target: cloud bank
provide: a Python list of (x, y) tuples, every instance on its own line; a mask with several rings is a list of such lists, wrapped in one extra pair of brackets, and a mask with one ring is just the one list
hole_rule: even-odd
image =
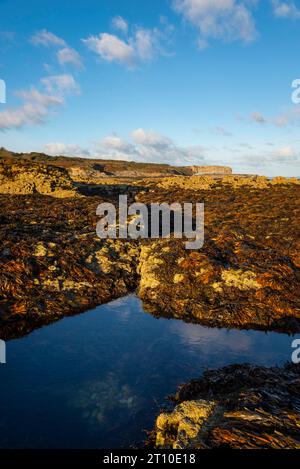
[(166, 163), (177, 165), (192, 164), (205, 164), (206, 159), (205, 154), (205, 148), (201, 146), (182, 146), (178, 145), (170, 138), (156, 131), (139, 128), (131, 132), (129, 139), (125, 139), (115, 134), (109, 135), (94, 143), (93, 151), (76, 145), (70, 145), (62, 143), (50, 143), (45, 145), (43, 150), (52, 155), (81, 156), (87, 156), (117, 160)]

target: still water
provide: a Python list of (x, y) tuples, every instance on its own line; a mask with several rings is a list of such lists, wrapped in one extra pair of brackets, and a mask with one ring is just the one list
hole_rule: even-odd
[(242, 362), (269, 365), (281, 365), (291, 358), (291, 337), (283, 334), (219, 329), (212, 329), (175, 320), (157, 319), (144, 312), (140, 301), (136, 296), (131, 295), (76, 317), (66, 318), (54, 324), (35, 331), (25, 338), (14, 340), (7, 343), (7, 363), (0, 366), (0, 448), (108, 448), (127, 447), (140, 443), (145, 437), (145, 430), (152, 428), (156, 416), (167, 395), (174, 393), (178, 385), (198, 376), (206, 369)]

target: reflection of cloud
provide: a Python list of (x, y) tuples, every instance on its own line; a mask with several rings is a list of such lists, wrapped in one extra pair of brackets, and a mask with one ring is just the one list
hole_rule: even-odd
[(139, 407), (139, 399), (128, 384), (120, 382), (119, 378), (116, 373), (110, 372), (101, 380), (96, 380), (84, 383), (76, 391), (69, 404), (82, 411), (82, 418), (90, 424), (105, 425), (105, 421), (107, 421), (107, 417), (114, 413), (117, 415), (116, 420), (124, 418), (124, 414), (133, 412)]
[(244, 331), (231, 330), (208, 328), (198, 325), (179, 322), (174, 322), (171, 326), (172, 331), (178, 335), (183, 343), (192, 349), (206, 355), (210, 354), (213, 352), (220, 353), (225, 350), (226, 352), (231, 351), (236, 353), (240, 352), (244, 353), (249, 352), (253, 344), (252, 338)]
[(126, 322), (129, 322), (132, 316), (132, 314), (138, 310), (139, 312), (143, 312), (141, 304), (141, 301), (137, 299), (135, 295), (132, 294), (115, 300), (106, 305), (107, 308), (111, 310), (111, 312), (115, 312), (118, 316), (119, 320)]

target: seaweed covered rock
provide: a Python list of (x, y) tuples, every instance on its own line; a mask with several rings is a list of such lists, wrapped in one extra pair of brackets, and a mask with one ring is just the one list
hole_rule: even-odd
[(300, 244), (300, 186), (292, 183), (273, 185), (265, 189), (260, 189), (249, 187), (234, 188), (230, 185), (221, 183), (214, 189), (198, 191), (171, 191), (155, 190), (139, 195), (139, 201), (147, 203), (205, 202), (205, 237), (204, 246), (199, 250), (186, 250), (184, 240), (172, 239), (149, 240), (142, 249), (139, 269), (141, 277), (139, 294), (145, 304), (145, 308), (156, 315), (163, 315), (201, 323), (211, 326), (249, 328), (295, 332), (300, 330), (300, 260), (299, 256)]
[[(149, 190), (137, 185), (136, 191), (129, 191), (129, 203), (135, 200), (149, 204), (157, 202), (205, 202), (205, 241), (202, 249), (194, 251), (185, 250), (184, 241), (179, 239), (137, 240), (123, 239), (101, 240), (96, 237), (96, 207), (101, 201), (117, 204), (123, 181), (100, 196), (59, 198), (42, 195), (37, 192), (28, 195), (0, 194), (0, 319), (3, 336), (13, 336), (13, 328), (26, 331), (43, 322), (49, 322), (67, 315), (83, 311), (137, 289), (146, 309), (158, 316), (173, 317), (218, 327), (234, 327), (295, 332), (300, 330), (300, 299), (299, 295), (300, 273), (300, 187), (295, 183), (281, 181), (263, 189), (250, 186), (233, 187), (220, 181), (208, 189), (194, 190), (153, 188)], [(31, 168), (33, 177), (36, 165), (31, 163)], [(52, 195), (60, 193), (53, 189)], [(13, 167), (8, 165), (8, 173)], [(36, 175), (34, 185), (39, 180)]]
[(150, 442), (158, 448), (187, 449), (216, 449), (220, 448), (241, 449), (300, 449), (300, 366), (289, 364), (282, 368), (268, 368), (246, 365), (233, 365), (222, 369), (205, 372), (201, 378), (182, 386), (174, 397), (175, 408), (172, 412), (160, 414), (157, 419), (155, 429)]
[(96, 207), (103, 199), (97, 198), (76, 198), (60, 199), (38, 195), (30, 196), (2, 196), (0, 198), (0, 237), (1, 241), (0, 258), (0, 327), (2, 340), (26, 334), (36, 327), (49, 323), (68, 315), (79, 313), (124, 295), (136, 288), (138, 277), (136, 273), (139, 253), (139, 248), (136, 242), (128, 240), (102, 240), (96, 236)]

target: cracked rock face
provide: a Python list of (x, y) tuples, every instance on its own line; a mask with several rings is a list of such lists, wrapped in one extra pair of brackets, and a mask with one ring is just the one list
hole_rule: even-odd
[(300, 365), (287, 365), (284, 369), (257, 367), (246, 365), (233, 365), (222, 369), (205, 372), (201, 378), (181, 387), (174, 398), (175, 408), (171, 413), (163, 413), (158, 416), (151, 444), (160, 449), (215, 449), (219, 448), (242, 449), (300, 449)]

